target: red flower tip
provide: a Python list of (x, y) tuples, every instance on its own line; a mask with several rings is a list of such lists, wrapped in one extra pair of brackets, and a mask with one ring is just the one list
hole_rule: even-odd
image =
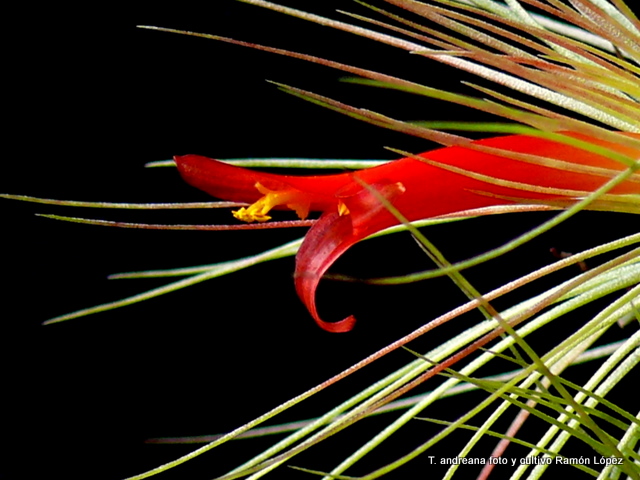
[[(563, 144), (533, 137), (516, 135), (482, 140), (474, 143), (480, 146), (545, 157), (588, 169), (563, 169), (559, 166), (544, 166), (463, 147), (449, 147), (422, 154), (426, 162), (411, 158), (401, 159), (375, 168), (337, 175), (299, 177), (258, 172), (195, 155), (174, 157), (180, 173), (189, 184), (223, 200), (252, 203), (249, 207), (235, 211), (233, 216), (244, 221), (268, 221), (270, 209), (293, 209), (303, 220), (311, 210), (323, 212), (320, 218), (309, 231), (296, 257), (295, 282), (296, 291), (318, 325), (329, 332), (344, 332), (353, 329), (355, 318), (350, 316), (338, 322), (327, 322), (321, 319), (316, 309), (315, 294), (320, 279), (331, 265), (353, 244), (378, 231), (400, 223), (384, 204), (391, 204), (406, 218), (411, 221), (489, 206), (529, 202), (567, 205), (597, 189), (625, 166), (607, 158)], [(604, 146), (633, 158), (640, 158), (640, 151), (573, 134), (569, 135)], [(640, 195), (640, 182), (634, 178), (619, 185), (609, 193)]]

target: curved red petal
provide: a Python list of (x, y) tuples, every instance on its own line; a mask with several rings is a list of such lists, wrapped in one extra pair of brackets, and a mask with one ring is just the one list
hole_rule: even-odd
[(325, 330), (331, 332), (345, 332), (352, 329), (356, 320), (353, 315), (337, 322), (328, 322), (321, 319), (316, 309), (315, 294), (319, 281), (330, 266), (348, 249), (354, 244), (378, 230), (381, 223), (377, 217), (382, 216), (387, 219), (386, 227), (399, 222), (390, 215), (386, 207), (370, 189), (375, 190), (378, 195), (391, 202), (405, 191), (400, 183), (372, 185), (366, 188), (361, 186), (359, 192), (341, 198), (349, 210), (349, 214), (343, 215), (333, 211), (324, 213), (309, 231), (296, 256), (295, 283), (296, 291), (318, 325)]
[(297, 293), (318, 325), (325, 330), (331, 332), (345, 332), (351, 330), (355, 323), (355, 317), (351, 316), (337, 322), (327, 322), (321, 319), (317, 311), (315, 299), (315, 294), (319, 281), (326, 271), (335, 261), (339, 256), (360, 239), (353, 236), (353, 230), (350, 215), (341, 216), (336, 212), (327, 212), (321, 216), (307, 234), (296, 256), (295, 285)]

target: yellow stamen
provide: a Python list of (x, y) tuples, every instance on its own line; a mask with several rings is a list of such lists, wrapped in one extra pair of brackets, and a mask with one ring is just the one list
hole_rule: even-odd
[(304, 198), (304, 194), (299, 191), (291, 189), (276, 191), (269, 190), (259, 183), (254, 185), (264, 196), (251, 205), (232, 212), (236, 219), (250, 223), (255, 221), (260, 222), (265, 222), (271, 219), (271, 216), (267, 215), (272, 208), (281, 205), (285, 205), (296, 212), (301, 219), (305, 219), (309, 213), (310, 202)]

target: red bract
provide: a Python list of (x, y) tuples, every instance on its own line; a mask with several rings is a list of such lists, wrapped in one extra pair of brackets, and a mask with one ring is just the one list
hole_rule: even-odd
[[(544, 203), (566, 206), (594, 191), (625, 167), (620, 163), (575, 147), (534, 137), (517, 135), (476, 141), (474, 145), (485, 151), (462, 147), (448, 147), (421, 154), (424, 159), (406, 158), (377, 167), (350, 173), (320, 176), (292, 176), (264, 173), (230, 165), (197, 155), (177, 156), (175, 160), (182, 177), (190, 184), (220, 199), (252, 203), (249, 207), (234, 212), (235, 217), (244, 221), (267, 221), (270, 209), (293, 209), (303, 220), (311, 210), (324, 212), (309, 231), (296, 257), (295, 284), (298, 294), (319, 326), (330, 332), (343, 332), (351, 329), (356, 321), (352, 316), (337, 322), (325, 322), (318, 314), (315, 302), (315, 292), (320, 278), (342, 253), (355, 243), (381, 230), (401, 223), (383, 203), (381, 197), (395, 207), (407, 220), (412, 221), (485, 207), (518, 203)], [(548, 166), (487, 151), (492, 148), (561, 161)], [(573, 137), (607, 147), (634, 159), (640, 158), (640, 150), (612, 144), (571, 133)], [(640, 181), (635, 177), (615, 187), (608, 193), (620, 195), (640, 194)]]

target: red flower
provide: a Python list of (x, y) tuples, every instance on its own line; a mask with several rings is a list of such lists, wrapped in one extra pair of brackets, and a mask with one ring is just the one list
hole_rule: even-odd
[[(312, 211), (322, 211), (322, 215), (309, 231), (296, 257), (295, 284), (298, 294), (319, 326), (330, 332), (345, 332), (353, 327), (356, 318), (351, 316), (338, 322), (325, 322), (318, 315), (315, 303), (315, 291), (321, 277), (343, 252), (361, 239), (400, 222), (378, 198), (386, 198), (407, 220), (412, 221), (484, 207), (517, 203), (535, 203), (544, 202), (556, 205), (569, 205), (600, 187), (611, 177), (625, 168), (623, 164), (571, 146), (534, 137), (519, 135), (482, 140), (473, 143), (481, 148), (494, 148), (558, 160), (575, 168), (561, 169), (558, 165), (548, 166), (463, 147), (448, 147), (421, 154), (425, 161), (412, 158), (405, 158), (381, 166), (352, 173), (320, 176), (286, 176), (253, 171), (196, 155), (177, 156), (175, 160), (182, 177), (190, 184), (220, 199), (252, 203), (249, 207), (233, 212), (236, 218), (248, 222), (269, 220), (270, 209), (293, 209), (302, 220)], [(607, 147), (636, 160), (640, 156), (640, 150), (612, 144), (575, 134), (571, 136)], [(611, 194), (640, 194), (640, 180), (635, 176), (611, 190)]]

